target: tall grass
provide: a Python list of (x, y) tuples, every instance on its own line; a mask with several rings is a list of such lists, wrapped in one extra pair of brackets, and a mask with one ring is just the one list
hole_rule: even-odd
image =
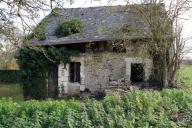
[(192, 85), (192, 65), (182, 65), (179, 73), (178, 78), (180, 82), (183, 82), (187, 85)]

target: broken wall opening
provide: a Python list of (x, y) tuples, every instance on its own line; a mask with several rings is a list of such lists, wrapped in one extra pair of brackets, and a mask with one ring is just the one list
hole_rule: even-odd
[(142, 63), (131, 63), (131, 82), (135, 83), (138, 82), (143, 82), (145, 78), (143, 77), (145, 77), (144, 66)]

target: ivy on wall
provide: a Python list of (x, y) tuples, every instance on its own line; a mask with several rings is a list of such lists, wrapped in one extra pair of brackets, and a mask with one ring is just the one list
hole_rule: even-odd
[(20, 82), (20, 70), (6, 70), (8, 69), (2, 70), (1, 68), (0, 73), (0, 82), (7, 83), (16, 83)]
[[(77, 46), (56, 48), (55, 47), (43, 48), (31, 48), (24, 46), (18, 50), (18, 52), (16, 56), (17, 62), (20, 68), (21, 72), (21, 83), (23, 86), (24, 93), (24, 97), (28, 99), (34, 98), (35, 99), (45, 99), (47, 96), (47, 85), (48, 71), (49, 65), (58, 65), (61, 61), (65, 64), (69, 62), (70, 62), (70, 56), (75, 55), (76, 55), (82, 50), (81, 48)], [(39, 40), (45, 40), (46, 38), (46, 29), (48, 25), (48, 24), (53, 16), (59, 16), (58, 10), (56, 9), (55, 9), (39, 23), (33, 31), (33, 32), (25, 36), (25, 40), (29, 40), (35, 38)], [(81, 32), (83, 28), (82, 22), (76, 19), (72, 19), (64, 22), (58, 25), (56, 29), (56, 35), (59, 36), (67, 36), (72, 34)]]
[(57, 48), (53, 47), (45, 48), (35, 48), (23, 47), (18, 50), (18, 51), (16, 58), (21, 71), (21, 83), (23, 86), (24, 93), (24, 97), (27, 99), (43, 99), (47, 98), (47, 87), (48, 69), (50, 64), (58, 64), (61, 62), (66, 63), (70, 62), (70, 56), (77, 53), (76, 51), (69, 49), (65, 47)]

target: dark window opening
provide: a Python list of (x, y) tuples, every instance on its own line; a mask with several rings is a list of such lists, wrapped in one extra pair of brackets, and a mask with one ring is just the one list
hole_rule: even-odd
[(104, 42), (95, 42), (97, 43), (92, 43), (91, 46), (92, 51), (97, 52), (101, 52), (105, 50), (104, 47)]
[(113, 48), (113, 52), (122, 53), (126, 53), (126, 48), (114, 47)]
[(143, 82), (144, 80), (144, 65), (139, 63), (133, 63), (135, 64), (131, 64), (131, 82)]
[(76, 82), (80, 83), (80, 64), (81, 66), (80, 62), (71, 62), (70, 65), (70, 82)]
[(116, 40), (112, 42), (113, 50), (113, 52), (122, 53), (126, 53), (126, 46), (124, 45), (124, 41), (122, 40)]
[(72, 44), (69, 44), (65, 45), (67, 49), (68, 49), (72, 51), (74, 51), (72, 50), (76, 51), (80, 52), (85, 53), (85, 44), (74, 44), (76, 45)]

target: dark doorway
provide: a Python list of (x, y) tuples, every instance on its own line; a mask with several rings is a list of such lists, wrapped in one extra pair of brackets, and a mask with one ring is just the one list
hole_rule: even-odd
[(144, 68), (143, 64), (138, 63), (135, 63), (131, 64), (131, 82), (143, 82), (144, 80)]
[(48, 78), (48, 97), (51, 98), (56, 98), (57, 97), (58, 89), (58, 66), (53, 64), (51, 65), (49, 65)]
[(80, 83), (80, 66), (81, 66), (80, 62), (71, 62), (70, 65), (70, 82), (76, 82)]

